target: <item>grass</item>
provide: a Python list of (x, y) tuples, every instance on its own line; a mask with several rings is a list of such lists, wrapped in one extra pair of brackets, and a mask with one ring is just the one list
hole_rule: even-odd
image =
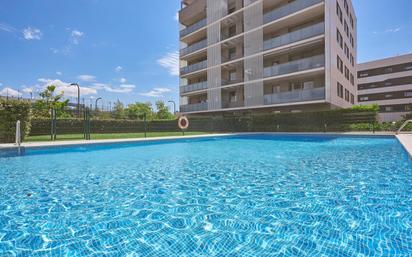
[[(125, 139), (140, 138), (144, 138), (144, 133), (114, 133), (112, 134), (91, 134), (91, 140), (117, 139)], [(179, 136), (183, 136), (182, 132), (148, 132), (146, 137), (158, 137)], [(57, 141), (83, 140), (83, 134), (68, 134), (66, 135), (57, 135)], [(39, 142), (50, 141), (50, 135), (43, 135), (41, 136), (30, 136), (25, 138), (24, 142)], [(185, 132), (185, 136), (193, 135), (197, 135), (208, 134), (203, 132)]]

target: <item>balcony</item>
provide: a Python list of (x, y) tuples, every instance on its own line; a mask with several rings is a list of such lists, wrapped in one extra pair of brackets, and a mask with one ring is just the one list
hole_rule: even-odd
[(300, 102), (309, 101), (324, 100), (325, 98), (325, 88), (323, 87), (318, 87), (320, 88), (306, 89), (293, 91), (285, 92), (269, 95), (265, 95), (264, 98), (264, 104), (267, 105), (279, 104), (288, 103)]
[(207, 0), (192, 0), (188, 1), (184, 1), (184, 5), (181, 7), (183, 7), (179, 12), (179, 21), (183, 24), (191, 24), (195, 21), (200, 19), (206, 15), (206, 10)]
[(185, 56), (186, 55), (197, 51), (207, 47), (207, 39), (203, 39), (205, 40), (200, 41), (185, 48), (181, 49), (180, 54), (181, 56)]
[(289, 15), (305, 9), (316, 4), (323, 2), (323, 0), (297, 0), (291, 3), (275, 9), (266, 13), (263, 18), (265, 24), (279, 19), (285, 17)]
[(205, 81), (203, 82), (197, 83), (184, 86), (181, 87), (181, 93), (186, 93), (195, 91), (204, 90), (208, 88), (208, 84), (207, 81)]
[(180, 71), (181, 75), (189, 74), (190, 73), (205, 69), (207, 68), (207, 60), (205, 60), (200, 62), (181, 68), (182, 69)]
[(235, 108), (239, 108), (244, 107), (244, 102), (242, 101), (237, 101), (233, 102), (227, 102), (223, 103), (223, 108), (226, 109)]
[(180, 111), (184, 113), (189, 112), (205, 111), (208, 109), (208, 105), (207, 102), (203, 102), (203, 103), (192, 104), (184, 105), (180, 106)]
[(264, 78), (282, 75), (292, 73), (308, 70), (317, 68), (324, 67), (325, 63), (325, 56), (323, 55), (319, 55), (311, 57), (302, 59), (274, 66), (266, 67), (264, 70)]
[(283, 35), (264, 41), (264, 50), (274, 49), (275, 48), (293, 43), (298, 42), (302, 40), (308, 39), (316, 36), (323, 35), (325, 30), (325, 24), (322, 22), (293, 32)]
[(188, 35), (206, 26), (207, 24), (207, 19), (203, 19), (186, 28), (180, 31), (180, 37), (183, 37)]

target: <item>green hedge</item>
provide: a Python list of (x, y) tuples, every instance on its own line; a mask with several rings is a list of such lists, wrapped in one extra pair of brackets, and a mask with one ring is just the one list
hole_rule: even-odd
[[(197, 117), (189, 117), (190, 125), (188, 131), (217, 132), (322, 132), (326, 131), (331, 132), (339, 132), (355, 130), (353, 126), (357, 124), (367, 124), (368, 128), (365, 130), (371, 130), (376, 126), (377, 122), (376, 118), (377, 112), (369, 110), (343, 109), (337, 110), (318, 112), (290, 113), (269, 114), (261, 115)], [(91, 133), (133, 133), (144, 132), (145, 126), (144, 121), (128, 120), (95, 120), (91, 119)], [(83, 120), (75, 119), (57, 119), (57, 134), (79, 134), (83, 133)], [(147, 131), (152, 132), (172, 132), (179, 131), (176, 120), (164, 120), (160, 121), (151, 121), (147, 122)], [(32, 121), (31, 135), (46, 135), (50, 133), (50, 120), (39, 120), (37, 119)]]
[(24, 136), (29, 134), (30, 129), (31, 109), (31, 103), (26, 101), (12, 100), (0, 99), (0, 143), (11, 143), (15, 142), (16, 121), (21, 120), (22, 139), (24, 139)]

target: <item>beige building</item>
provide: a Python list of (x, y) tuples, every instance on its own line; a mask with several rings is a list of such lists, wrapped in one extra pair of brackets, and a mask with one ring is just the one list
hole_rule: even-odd
[(179, 18), (181, 26), (180, 37), (180, 109), (183, 114), (255, 111), (283, 111), (288, 112), (352, 107), (356, 100), (357, 21), (351, 0), (183, 0)]
[(380, 119), (385, 122), (398, 121), (406, 114), (412, 112), (412, 54), (411, 54), (363, 63), (358, 65), (358, 100), (361, 105), (378, 104), (380, 107)]

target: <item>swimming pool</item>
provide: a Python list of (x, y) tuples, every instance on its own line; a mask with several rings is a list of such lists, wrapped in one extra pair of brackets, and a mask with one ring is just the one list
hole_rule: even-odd
[(0, 255), (101, 256), (105, 254), (112, 256), (267, 256), (279, 255), (290, 256), (337, 256), (378, 255), (406, 256), (412, 254), (412, 164), (407, 154), (394, 137), (277, 136), (264, 135), (241, 136), (168, 141), (63, 147), (43, 149), (27, 149), (24, 156), (0, 157)]

